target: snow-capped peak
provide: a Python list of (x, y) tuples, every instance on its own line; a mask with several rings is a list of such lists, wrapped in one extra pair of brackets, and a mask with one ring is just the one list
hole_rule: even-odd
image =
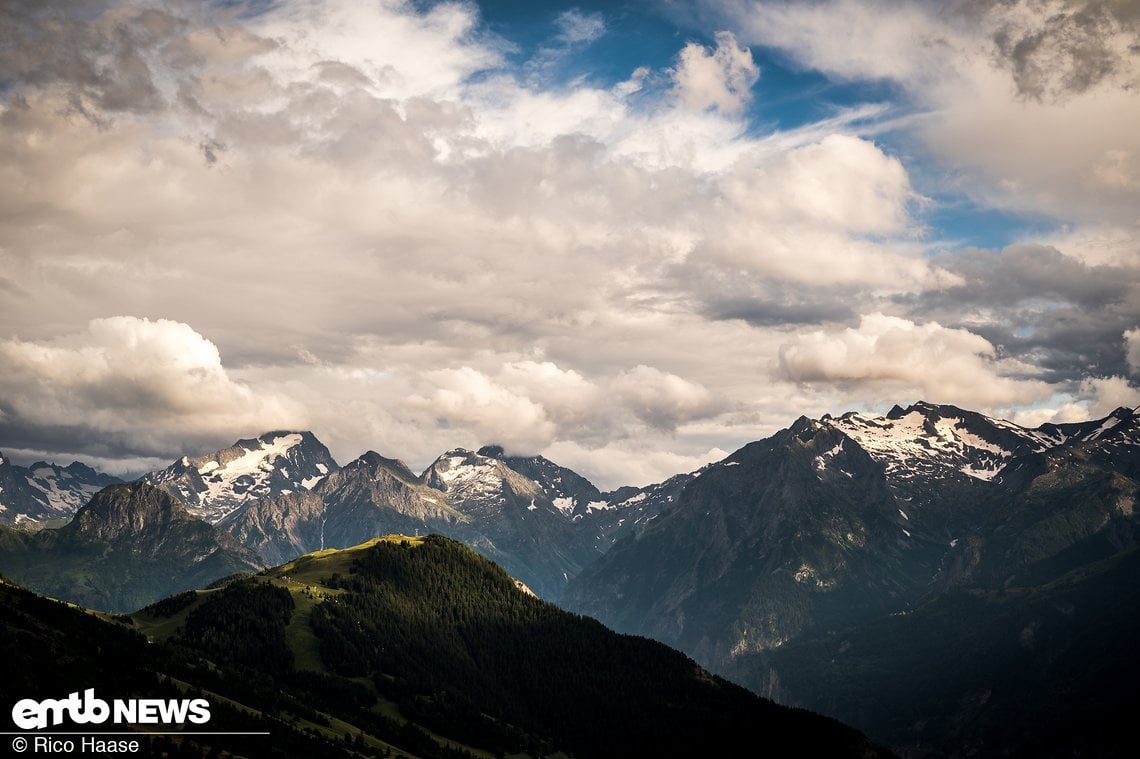
[(1105, 419), (1065, 425), (1046, 424), (1034, 429), (1024, 428), (1011, 422), (946, 405), (936, 405), (920, 401), (905, 409), (895, 406), (884, 416), (875, 417), (849, 412), (838, 418), (824, 417), (824, 421), (853, 439), (875, 459), (884, 464), (889, 481), (896, 485), (906, 481), (959, 474), (980, 480), (991, 480), (1016, 456), (1048, 450), (1075, 441), (1095, 441), (1120, 429), (1130, 428), (1137, 414), (1128, 408), (1118, 409)]
[(27, 467), (19, 466), (0, 456), (0, 522), (25, 526), (34, 526), (43, 522), (72, 515), (103, 487), (118, 482), (117, 478), (103, 474), (77, 461), (65, 467), (39, 460)]
[(184, 457), (166, 469), (146, 475), (143, 480), (162, 488), (181, 498), (192, 513), (215, 524), (248, 500), (312, 488), (331, 471), (338, 468), (326, 447), (310, 432), (275, 431), (267, 433), (256, 438), (240, 440), (228, 448), (196, 458)]
[(853, 411), (826, 422), (856, 441), (873, 458), (883, 463), (889, 480), (900, 481), (918, 477), (943, 476), (956, 472), (976, 479), (991, 480), (1010, 459), (1017, 455), (1041, 449), (1050, 445), (1048, 441), (1028, 430), (954, 407), (919, 402), (905, 409), (895, 406), (885, 416), (869, 417)]
[(426, 483), (459, 499), (483, 499), (500, 494), (503, 486), (502, 463), (494, 458), (482, 455), (463, 448), (457, 448), (448, 451), (440, 456), (422, 475)]

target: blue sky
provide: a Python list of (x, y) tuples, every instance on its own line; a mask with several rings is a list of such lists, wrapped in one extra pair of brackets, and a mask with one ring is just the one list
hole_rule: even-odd
[[(942, 176), (945, 168), (934, 163), (903, 129), (892, 128), (889, 123), (922, 110), (897, 83), (885, 78), (853, 79), (831, 76), (801, 64), (779, 49), (762, 44), (748, 48), (761, 73), (742, 117), (748, 133), (759, 136), (806, 127), (858, 106), (881, 106), (882, 112), (858, 124), (888, 154), (905, 157), (915, 189), (931, 202), (919, 212), (931, 239), (982, 247), (1002, 247), (1028, 237), (1053, 234), (1065, 220), (980, 205)], [(614, 86), (641, 65), (660, 70), (670, 67), (680, 46), (690, 41), (709, 46), (716, 42), (702, 19), (669, 8), (668, 4), (648, 2), (615, 3), (603, 2), (569, 4), (502, 2), (479, 3), (483, 23), (515, 46), (508, 57), (522, 68), (545, 48), (559, 44), (563, 14), (578, 12), (599, 22), (606, 29), (595, 41), (577, 46), (562, 58), (545, 85), (570, 88), (583, 79), (598, 86)]]
[(421, 467), (447, 448), (499, 443), (516, 453), (543, 453), (607, 486), (647, 482), (702, 465), (803, 415), (885, 409), (923, 397), (1033, 424), (1086, 418), (1140, 402), (1140, 134), (1137, 16), (1130, 4), (1105, 0), (970, 2), (703, 0), (693, 3), (423, 3), (400, 0), (285, 0), (205, 4), (109, 0), (4, 6), (0, 18), (10, 41), (0, 52), (0, 205), (0, 450), (15, 458), (83, 459), (115, 471), (135, 471), (277, 428), (311, 428), (345, 461), (370, 448)]

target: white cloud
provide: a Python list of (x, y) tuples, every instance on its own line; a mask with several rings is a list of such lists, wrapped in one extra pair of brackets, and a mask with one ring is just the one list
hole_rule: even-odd
[(90, 447), (107, 435), (119, 440), (129, 439), (131, 449), (143, 453), (165, 452), (184, 444), (248, 434), (250, 430), (264, 430), (304, 424), (303, 412), (285, 398), (262, 394), (230, 377), (223, 366), (216, 346), (186, 324), (162, 319), (154, 321), (127, 316), (91, 320), (86, 332), (40, 342), (10, 339), (0, 342), (0, 395), (5, 399), (8, 433), (34, 440), (41, 430), (70, 429), (91, 438)]
[(576, 44), (592, 42), (603, 36), (606, 30), (604, 18), (601, 13), (586, 13), (577, 8), (571, 8), (560, 13), (556, 19), (556, 25), (559, 30), (559, 39), (568, 44)]
[[(1041, 387), (978, 336), (937, 325), (869, 320), (848, 336), (836, 322), (962, 284), (925, 256), (913, 210), (919, 203), (905, 159), (850, 133), (882, 107), (858, 107), (784, 134), (756, 135), (742, 114), (759, 73), (742, 33), (716, 35), (713, 47), (678, 42), (672, 68), (639, 66), (618, 86), (549, 80), (510, 63), (509, 44), (483, 29), (474, 4), (323, 1), (274, 3), (252, 18), (206, 13), (196, 4), (161, 5), (165, 16), (131, 36), (146, 2), (91, 21), (36, 30), (86, 62), (90, 32), (124, 27), (148, 73), (99, 91), (88, 75), (26, 50), (0, 103), (0, 316), (13, 360), (0, 369), (0, 413), (28, 423), (22, 450), (45, 450), (63, 423), (101, 440), (103, 461), (192, 446), (201, 451), (276, 427), (309, 423), (343, 461), (371, 447), (422, 467), (445, 448), (496, 443), (572, 456), (609, 486), (686, 469), (715, 449), (770, 433), (796, 415), (923, 394), (962, 404), (1038, 399)], [(859, 52), (825, 45), (811, 55), (861, 55), (860, 65), (911, 83), (947, 58), (915, 56), (891, 21)], [(1126, 192), (1136, 150), (1125, 143), (1097, 149), (1085, 172), (1107, 192)], [(604, 32), (605, 20), (585, 12), (556, 20), (550, 45), (577, 50)], [(832, 344), (851, 349), (859, 373), (846, 376), (820, 352)], [(1135, 257), (1131, 226), (1117, 223), (1111, 256)], [(95, 321), (110, 313), (161, 315), (165, 320)], [(927, 353), (963, 371), (937, 378)], [(1010, 153), (1026, 147), (1005, 135)]]
[(635, 416), (652, 427), (671, 430), (683, 422), (710, 416), (724, 407), (706, 388), (676, 375), (664, 372), (651, 366), (639, 365), (617, 376), (611, 386), (611, 391), (621, 403), (630, 409)]
[(599, 442), (634, 436), (646, 429), (668, 434), (684, 422), (715, 416), (725, 405), (699, 384), (649, 366), (639, 365), (610, 377), (588, 380), (576, 371), (560, 369), (555, 363), (526, 360), (504, 363), (493, 375), (468, 366), (425, 373), (421, 377), (432, 389), (407, 396), (403, 404), (409, 412), (422, 416), (424, 425), (432, 421), (461, 435), (485, 442), (495, 442), (517, 451), (535, 451), (565, 439)]
[(370, 78), (370, 87), (378, 96), (399, 99), (422, 97), (449, 99), (458, 97), (465, 81), (476, 72), (494, 68), (502, 64), (502, 53), (494, 39), (478, 34), (478, 9), (473, 3), (439, 2), (420, 14), (409, 0), (377, 0), (365, 4), (354, 0), (320, 0), (313, 2), (276, 4), (271, 11), (252, 18), (248, 24), (261, 36), (283, 42), (276, 52), (268, 56), (267, 64), (281, 74), (290, 78), (302, 78), (313, 61), (338, 61), (361, 71)]
[(863, 316), (858, 327), (833, 332), (817, 331), (805, 333), (780, 348), (780, 369), (789, 380), (804, 383), (857, 383), (863, 398), (913, 397), (917, 395), (933, 402), (957, 402), (976, 408), (1015, 403), (1027, 404), (1050, 395), (1050, 387), (1042, 381), (1016, 378), (1015, 374), (1027, 372), (1029, 367), (998, 358), (995, 348), (983, 338), (963, 329), (946, 328), (935, 322), (919, 324), (900, 318), (876, 313)]
[(707, 464), (723, 459), (729, 452), (716, 447), (691, 453), (679, 453), (662, 450), (647, 450), (636, 444), (618, 442), (595, 448), (586, 447), (574, 441), (561, 441), (546, 448), (543, 452), (544, 456), (584, 475), (603, 488), (624, 484), (642, 486), (662, 481), (678, 473), (695, 471)]
[(918, 199), (902, 164), (869, 141), (846, 135), (830, 135), (822, 140), (771, 155), (758, 155), (737, 161), (717, 183), (718, 196), (704, 215), (703, 236), (696, 241), (697, 259), (747, 269), (766, 276), (814, 285), (868, 283), (882, 288), (912, 291), (943, 288), (955, 284), (959, 279), (922, 259), (912, 239), (908, 206)]
[(1084, 419), (1105, 417), (1119, 407), (1134, 408), (1140, 406), (1140, 388), (1129, 382), (1127, 378), (1117, 376), (1089, 378), (1082, 382), (1078, 394), (1086, 410)]
[(1126, 331), (1123, 336), (1124, 338), (1126, 362), (1133, 376), (1140, 377), (1140, 327)]
[(413, 395), (406, 400), (406, 405), (411, 410), (433, 418), (438, 426), (471, 430), (482, 440), (493, 440), (509, 447), (532, 449), (545, 444), (552, 440), (556, 431), (543, 406), (525, 395), (499, 385), (490, 377), (469, 367), (427, 373), (423, 378), (436, 387), (428, 396)]
[(927, 61), (940, 59), (945, 53), (939, 49), (944, 43), (938, 26), (918, 4), (867, 2), (859, 0), (835, 0), (812, 3), (790, 2), (753, 2), (746, 0), (709, 4), (718, 8), (738, 26), (738, 34), (749, 44), (764, 44), (781, 48), (805, 64), (844, 79), (895, 79), (910, 83), (924, 80)]
[(979, 202), (1012, 209), (1041, 212), (1072, 221), (1134, 224), (1140, 199), (1136, 158), (1140, 153), (1140, 133), (1131, 127), (1140, 119), (1140, 61), (1132, 52), (1140, 39), (1135, 22), (1123, 8), (1110, 3), (1023, 0), (1007, 3), (905, 3), (888, 0), (827, 0), (819, 3), (728, 1), (706, 3), (720, 22), (729, 24), (745, 43), (778, 47), (803, 65), (843, 80), (888, 80), (902, 86), (927, 117), (910, 126), (954, 179), (945, 189), (966, 189)]
[(697, 109), (713, 108), (724, 114), (738, 114), (751, 98), (751, 87), (758, 79), (760, 74), (749, 49), (739, 46), (732, 32), (717, 32), (715, 36), (715, 47), (711, 50), (697, 43), (690, 42), (681, 50), (673, 76), (676, 92), (686, 106)]

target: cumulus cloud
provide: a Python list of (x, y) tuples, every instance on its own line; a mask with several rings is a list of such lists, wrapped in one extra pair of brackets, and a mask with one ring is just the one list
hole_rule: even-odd
[(1127, 365), (1132, 375), (1140, 377), (1140, 327), (1124, 332), (1125, 351)]
[[(1119, 407), (1134, 408), (1140, 406), (1140, 388), (1129, 382), (1127, 378), (1118, 376), (1089, 378), (1082, 382), (1077, 395), (1082, 400), (1085, 411), (1084, 419), (1104, 417)], [(1079, 420), (1078, 416), (1074, 421)]]
[(573, 439), (598, 445), (605, 441), (631, 437), (646, 428), (668, 433), (687, 421), (711, 417), (724, 409), (724, 403), (699, 384), (649, 366), (639, 365), (614, 376), (588, 380), (576, 371), (562, 369), (552, 362), (518, 361), (504, 364), (494, 375), (468, 367), (430, 372), (422, 377), (432, 388), (429, 392), (407, 396), (404, 406), (413, 413), (434, 417), (436, 424), (455, 429), (478, 440), (498, 442), (514, 450), (533, 453), (562, 440)]
[(1001, 359), (993, 346), (983, 338), (966, 330), (947, 328), (935, 322), (919, 324), (900, 318), (876, 313), (862, 316), (858, 326), (830, 332), (821, 330), (806, 333), (781, 347), (779, 355), (781, 372), (790, 380), (803, 383), (853, 383), (861, 386), (863, 392), (879, 397), (919, 396), (937, 402), (954, 398), (978, 408), (1048, 397), (1049, 386), (1040, 381), (1014, 376), (1029, 371), (1026, 365)]
[(4, 399), (0, 428), (7, 443), (23, 448), (32, 448), (60, 429), (76, 435), (75, 448), (99, 455), (120, 446), (137, 454), (173, 454), (183, 447), (247, 434), (251, 430), (294, 426), (304, 421), (303, 413), (284, 398), (267, 396), (229, 377), (215, 345), (184, 323), (119, 316), (92, 320), (85, 332), (42, 342), (8, 339), (0, 342), (0, 395)]
[(620, 403), (628, 407), (639, 419), (655, 428), (671, 430), (682, 422), (709, 416), (723, 407), (706, 388), (675, 375), (644, 365), (639, 365), (618, 376), (612, 383), (612, 391)]
[(711, 50), (697, 43), (690, 42), (681, 50), (673, 76), (677, 94), (687, 106), (698, 109), (713, 108), (725, 114), (737, 114), (751, 98), (751, 87), (758, 80), (760, 73), (749, 49), (739, 46), (732, 32), (717, 32), (715, 36), (715, 47)]
[(409, 409), (433, 416), (437, 425), (447, 428), (471, 429), (482, 439), (501, 439), (502, 444), (514, 448), (534, 449), (548, 443), (554, 436), (555, 428), (544, 407), (524, 394), (498, 384), (490, 377), (468, 366), (456, 369), (427, 373), (424, 379), (436, 387), (428, 396), (413, 395), (405, 401)]
[(1140, 81), (1138, 16), (1129, 3), (1094, 0), (1017, 0), (1013, 2), (903, 3), (890, 0), (828, 0), (813, 3), (712, 0), (704, 4), (746, 44), (777, 47), (803, 65), (843, 80), (889, 80), (905, 89), (917, 108), (932, 115), (912, 122), (911, 129), (939, 162), (953, 170), (950, 188), (969, 191), (979, 202), (1088, 222), (1111, 220), (1124, 225), (1134, 224), (1140, 189), (1132, 180), (1137, 176), (1140, 135), (1131, 127), (1140, 115), (1136, 86)]
[[(540, 58), (579, 52), (611, 32), (604, 17), (578, 10), (552, 17), (530, 63), (515, 64), (519, 50), (487, 29), (475, 4), (334, 0), (259, 4), (257, 13), (144, 1), (125, 3), (8, 3), (0, 11), (8, 37), (0, 52), (0, 320), (5, 325), (0, 389), (1, 447), (50, 452), (79, 439), (103, 462), (210, 449), (273, 427), (309, 424), (345, 460), (370, 447), (422, 466), (448, 447), (492, 442), (569, 457), (606, 485), (667, 476), (725, 448), (771, 432), (797, 415), (936, 393), (962, 405), (991, 398), (1025, 404), (1041, 397), (1036, 371), (1051, 360), (1068, 362), (1065, 391), (1076, 392), (1073, 353), (1042, 354), (999, 339), (1000, 299), (1035, 308), (1043, 287), (1075, 313), (1112, 314), (1112, 348), (1120, 365), (1120, 334), (1135, 327), (1131, 241), (1116, 242), (1111, 255), (1073, 254), (1081, 266), (1048, 254), (929, 256), (908, 158), (853, 132), (882, 107), (854, 107), (789, 132), (761, 135), (746, 114), (760, 72), (747, 45), (762, 39), (741, 25), (635, 66), (622, 81), (559, 80)], [(800, 4), (772, 5), (784, 30), (801, 29), (804, 61), (823, 67), (821, 56), (862, 56), (850, 74), (932, 82), (972, 20), (950, 23), (920, 7), (858, 21), (872, 44), (835, 45), (826, 11), (848, 4), (823, 4), (805, 32)], [(1079, 118), (1122, 139), (1092, 141), (1081, 181), (1126, 200), (1136, 168), (1129, 118), (1093, 118), (1083, 109)], [(1114, 69), (1068, 98), (1077, 107), (1103, 97), (1106, 117), (1128, 115), (1107, 88), (1120, 78)], [(1016, 101), (1050, 116), (1037, 154), (1062, 140), (1050, 96)], [(850, 351), (857, 373), (846, 375), (822, 355), (833, 344)], [(926, 46), (916, 53), (900, 29), (914, 21)], [(962, 371), (936, 381), (931, 355)], [(1000, 129), (1003, 155), (1030, 149)], [(1048, 345), (1075, 345), (1086, 333), (1051, 337)], [(846, 333), (856, 314), (881, 311), (892, 317), (869, 317)], [(147, 314), (145, 319), (102, 320), (112, 313)], [(925, 103), (955, 105), (934, 89)], [(1033, 176), (1010, 170), (1011, 187)]]

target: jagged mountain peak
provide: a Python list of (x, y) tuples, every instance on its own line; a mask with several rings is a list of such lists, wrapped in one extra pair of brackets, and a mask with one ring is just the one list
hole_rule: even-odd
[(243, 504), (256, 499), (311, 489), (331, 472), (339, 468), (325, 445), (312, 432), (280, 430), (265, 433), (255, 438), (243, 439), (224, 449), (197, 457), (184, 456), (166, 469), (145, 475), (142, 479), (179, 497), (192, 513), (212, 523), (219, 522)]
[(897, 485), (913, 480), (956, 478), (964, 476), (979, 480), (990, 480), (1014, 457), (1041, 449), (1051, 444), (1046, 435), (950, 405), (941, 405), (919, 401), (903, 409), (896, 405), (885, 416), (877, 417), (851, 411), (824, 423), (852, 438), (874, 458), (886, 466), (888, 479)]
[(418, 482), (420, 478), (412, 471), (403, 460), (386, 457), (374, 451), (369, 450), (342, 469), (347, 470), (358, 468), (365, 468), (373, 472), (381, 469), (389, 471), (410, 482)]
[[(902, 417), (907, 413), (907, 409), (902, 408), (898, 404), (894, 404), (885, 416), (890, 420), (898, 419)], [(850, 415), (856, 412), (848, 412)], [(846, 414), (842, 416), (848, 416)]]
[(8, 523), (24, 528), (38, 529), (44, 522), (70, 517), (103, 487), (119, 482), (118, 478), (101, 473), (86, 465), (76, 461), (65, 467), (44, 461), (37, 461), (27, 467), (20, 466), (0, 454), (0, 523)]
[(107, 611), (120, 612), (137, 608), (165, 596), (237, 572), (258, 571), (263, 566), (256, 556), (223, 531), (191, 515), (175, 496), (146, 482), (114, 484), (97, 492), (66, 526), (32, 533), (19, 533), (19, 544), (1, 551), (5, 575), (47, 594)]
[(137, 482), (113, 485), (98, 492), (89, 502), (77, 512), (73, 520), (61, 530), (66, 533), (77, 533), (106, 540), (128, 537), (148, 531), (163, 530), (168, 523), (193, 521), (195, 519), (176, 498), (168, 493), (146, 483)]
[(443, 491), (449, 491), (455, 483), (468, 483), (475, 480), (490, 482), (502, 479), (508, 466), (498, 459), (463, 448), (453, 448), (440, 455), (421, 476), (429, 485)]
[(788, 436), (796, 439), (803, 443), (808, 443), (815, 439), (821, 432), (826, 434), (833, 430), (833, 427), (827, 423), (828, 420), (822, 419), (818, 420), (810, 418), (806, 416), (800, 416), (787, 428), (785, 432)]

